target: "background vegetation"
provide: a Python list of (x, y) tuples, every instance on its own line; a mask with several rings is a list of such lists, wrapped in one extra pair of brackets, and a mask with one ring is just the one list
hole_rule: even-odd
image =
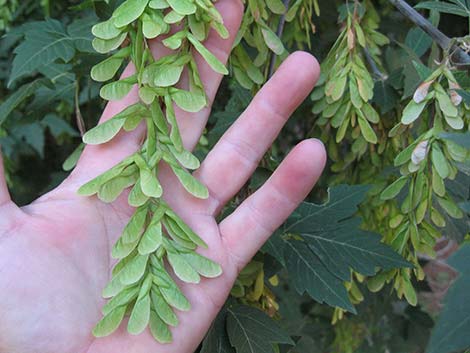
[[(233, 201), (232, 208), (260, 186), (296, 142), (308, 137), (320, 137), (327, 145), (330, 161), (319, 186), (242, 273), (227, 303), (201, 347), (201, 352), (342, 352), (444, 353), (465, 351), (470, 345), (470, 304), (465, 294), (470, 293), (470, 246), (464, 243), (469, 231), (470, 162), (469, 157), (470, 80), (465, 51), (469, 49), (470, 1), (461, 0), (409, 2), (434, 25), (454, 40), (447, 42), (431, 37), (396, 10), (397, 1), (245, 0), (246, 14), (240, 35), (229, 64), (231, 75), (224, 80), (207, 129), (196, 152), (202, 158), (245, 107), (276, 66), (291, 50), (304, 49), (316, 55), (322, 63), (322, 76), (317, 88), (291, 119), (249, 183)], [(91, 25), (107, 18), (120, 1), (34, 1), (0, 0), (0, 30), (5, 34), (0, 43), (0, 143), (5, 159), (9, 186), (16, 202), (25, 205), (62, 181), (81, 152), (81, 134), (95, 125), (105, 104), (99, 95), (100, 85), (90, 78), (91, 67), (105, 58), (92, 49)], [(256, 343), (256, 349), (251, 351), (246, 342)]]

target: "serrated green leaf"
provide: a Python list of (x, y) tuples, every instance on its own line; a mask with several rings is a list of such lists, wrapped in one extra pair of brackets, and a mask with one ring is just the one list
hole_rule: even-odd
[(360, 229), (361, 220), (357, 218), (350, 218), (357, 212), (357, 205), (364, 200), (368, 186), (353, 186), (342, 185), (331, 189), (329, 200), (325, 205), (317, 205), (304, 202), (289, 218), (283, 231), (286, 234), (299, 234), (304, 241), (285, 240), (285, 258), (289, 272), (299, 292), (307, 291), (317, 301), (339, 306), (347, 310), (354, 310), (350, 303), (341, 281), (350, 281), (351, 268), (364, 275), (372, 275), (376, 273), (378, 267), (385, 269), (391, 269), (399, 267), (410, 267), (409, 263), (380, 241), (380, 237)]
[(227, 332), (231, 344), (237, 351), (237, 353), (274, 353), (273, 344), (280, 343), (289, 345), (293, 345), (294, 343), (286, 332), (281, 329), (273, 319), (269, 318), (266, 314), (256, 308), (238, 305), (227, 309)]
[(470, 245), (466, 244), (448, 260), (448, 264), (456, 269), (460, 274), (448, 291), (444, 300), (443, 309), (432, 332), (426, 353), (448, 353), (455, 352), (467, 349), (470, 345), (470, 335), (467, 334), (470, 332), (470, 302), (467, 295), (470, 291), (470, 273), (468, 264), (470, 263)]
[(77, 50), (81, 51), (86, 48), (83, 42), (89, 43), (91, 40), (91, 24), (87, 24), (85, 30), (90, 32), (90, 34), (85, 36), (82, 32), (67, 31), (63, 24), (56, 20), (48, 19), (44, 21), (29, 23), (26, 29), (24, 38), (14, 50), (15, 56), (12, 65), (11, 73), (9, 79), (8, 86), (20, 78), (33, 73), (41, 67), (46, 66), (58, 60), (67, 63), (74, 57)]
[(292, 281), (298, 293), (302, 294), (306, 292), (313, 298), (320, 303), (324, 302), (332, 306), (336, 306), (348, 311), (355, 313), (355, 307), (350, 303), (347, 292), (341, 280), (324, 267), (320, 260), (309, 248), (304, 242), (292, 240), (287, 242), (284, 250), (284, 254), (291, 281)]

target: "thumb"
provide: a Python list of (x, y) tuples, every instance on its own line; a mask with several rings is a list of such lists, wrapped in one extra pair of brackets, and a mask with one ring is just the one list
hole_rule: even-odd
[(5, 172), (4, 168), (2, 154), (0, 149), (0, 207), (10, 201), (11, 201), (6, 182), (5, 176)]

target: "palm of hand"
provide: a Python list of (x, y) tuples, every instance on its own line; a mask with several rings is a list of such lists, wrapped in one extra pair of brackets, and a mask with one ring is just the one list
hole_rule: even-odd
[[(120, 135), (107, 145), (87, 147), (76, 169), (64, 183), (52, 192), (20, 210), (10, 200), (0, 177), (0, 289), (0, 353), (101, 353), (194, 352), (225, 300), (240, 269), (247, 263), (269, 236), (286, 218), (309, 191), (322, 171), (325, 161), (323, 147), (315, 141), (305, 141), (295, 148), (267, 183), (218, 226), (215, 217), (223, 206), (245, 183), (289, 116), (311, 90), (318, 76), (318, 66), (312, 57), (301, 52), (291, 56), (259, 94), (251, 105), (214, 148), (195, 175), (209, 187), (211, 197), (207, 200), (196, 199), (186, 193), (171, 172), (163, 166), (159, 176), (165, 189), (164, 197), (176, 212), (205, 240), (210, 248), (197, 250), (221, 264), (225, 274), (216, 279), (203, 280), (197, 285), (178, 283), (192, 305), (191, 311), (177, 314), (181, 323), (173, 331), (174, 343), (164, 346), (157, 344), (147, 331), (137, 337), (129, 335), (124, 324), (111, 337), (95, 340), (90, 332), (101, 316), (100, 310), (104, 303), (101, 293), (109, 279), (114, 262), (110, 257), (110, 249), (119, 236), (132, 213), (125, 194), (113, 204), (107, 205), (94, 198), (82, 198), (75, 194), (79, 186), (136, 151), (144, 131)], [(231, 40), (223, 41), (215, 37), (210, 38), (207, 45), (222, 61), (226, 60), (239, 25), (242, 11), (239, 3), (232, 0), (222, 0), (217, 4), (231, 33)], [(190, 115), (179, 110), (178, 117), (186, 147), (193, 148), (204, 128), (209, 113), (208, 109), (200, 113)], [(214, 99), (221, 77), (215, 74), (200, 60), (199, 65), (210, 101)], [(103, 115), (105, 120), (136, 100), (134, 91), (125, 100), (108, 105)], [(158, 43), (154, 43), (154, 50), (161, 53), (165, 49)], [(284, 89), (286, 84), (292, 85), (287, 93)]]

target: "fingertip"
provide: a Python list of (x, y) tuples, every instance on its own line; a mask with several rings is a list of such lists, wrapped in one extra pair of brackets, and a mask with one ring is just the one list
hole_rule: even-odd
[[(309, 139), (301, 142), (291, 151), (283, 164), (281, 165), (286, 173), (282, 173), (281, 183), (290, 186), (292, 195), (301, 195), (301, 198), (305, 197), (320, 177), (324, 169), (327, 159), (325, 147), (321, 141), (316, 139)], [(296, 183), (292, 183), (292, 180), (296, 180)]]
[(289, 55), (289, 57), (285, 60), (284, 65), (294, 68), (296, 72), (300, 74), (299, 77), (310, 87), (309, 92), (313, 89), (317, 82), (319, 78), (320, 74), (320, 66), (318, 61), (315, 56), (307, 52), (303, 51), (296, 51)]

